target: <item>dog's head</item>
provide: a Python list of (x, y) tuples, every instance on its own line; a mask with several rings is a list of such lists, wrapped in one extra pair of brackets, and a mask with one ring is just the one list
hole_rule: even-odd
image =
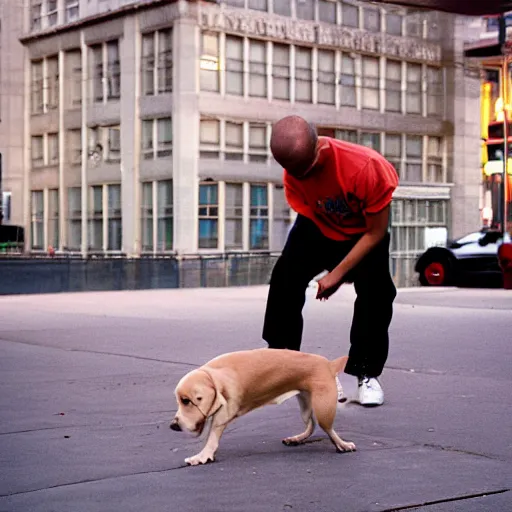
[(170, 426), (170, 428), (176, 431), (186, 430), (198, 436), (202, 433), (208, 418), (219, 410), (223, 403), (223, 398), (210, 372), (201, 369), (194, 370), (183, 377), (179, 382), (175, 390), (175, 395), (178, 406), (177, 412)]

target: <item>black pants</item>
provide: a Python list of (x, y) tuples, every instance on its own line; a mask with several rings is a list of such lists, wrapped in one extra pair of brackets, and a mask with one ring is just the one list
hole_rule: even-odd
[[(276, 263), (271, 278), (263, 329), (263, 338), (271, 348), (284, 348), (294, 350), (300, 350), (303, 328), (302, 310), (305, 302), (305, 292), (311, 279), (324, 270), (330, 271), (342, 261), (356, 243), (357, 239), (348, 241), (335, 241), (325, 237), (314, 223), (305, 217), (299, 215), (291, 230), (281, 256)], [(357, 296), (355, 303), (350, 338), (349, 360), (345, 369), (346, 373), (357, 376), (377, 377), (381, 374), (388, 355), (389, 342), (388, 329), (392, 318), (393, 306), (396, 290), (389, 271), (389, 234), (349, 273), (344, 282), (353, 282)]]

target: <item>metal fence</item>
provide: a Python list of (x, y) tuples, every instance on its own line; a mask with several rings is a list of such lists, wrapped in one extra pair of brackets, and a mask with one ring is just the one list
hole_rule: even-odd
[[(13, 257), (5, 256), (0, 259), (0, 295), (19, 294), (120, 290), (207, 287), (221, 287), (246, 286), (268, 284), (273, 267), (280, 253), (235, 253), (218, 255), (197, 255), (185, 257), (137, 258), (137, 259), (105, 257), (83, 259), (68, 257)], [(392, 275), (397, 286), (412, 286), (417, 280), (412, 269), (415, 259), (391, 258)]]
[(250, 253), (203, 256), (129, 259), (125, 258), (91, 258), (85, 259), (62, 257), (49, 258), (5, 257), (0, 260), (0, 294), (58, 293), (64, 292), (122, 290), (198, 287), (219, 287), (256, 285), (268, 283), (272, 269), (278, 255), (273, 253)]

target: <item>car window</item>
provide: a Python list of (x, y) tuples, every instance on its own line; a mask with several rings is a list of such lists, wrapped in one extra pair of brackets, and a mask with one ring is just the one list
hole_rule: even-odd
[(477, 242), (483, 237), (485, 233), (480, 232), (476, 232), (474, 233), (470, 233), (455, 241), (459, 244), (463, 244)]

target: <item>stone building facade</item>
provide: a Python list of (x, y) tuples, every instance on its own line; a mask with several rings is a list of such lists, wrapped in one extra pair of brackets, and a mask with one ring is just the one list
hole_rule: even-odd
[(268, 147), (272, 122), (293, 112), (315, 123), (320, 133), (375, 147), (394, 164), (401, 179), (392, 210), (393, 273), (400, 283), (411, 279), (414, 259), (444, 229), (453, 236), (479, 228), (479, 77), (464, 72), (463, 53), (468, 31), (467, 18), (434, 12), (416, 13), (351, 1), (321, 0), (235, 0), (217, 1), (29, 0), (21, 39), (24, 70), (23, 109), (23, 148), (17, 168), (23, 169), (22, 189), (12, 185), (12, 219), (26, 226), (28, 251), (45, 251), (49, 245), (63, 251), (137, 256), (146, 254), (281, 250), (292, 217), (284, 198), (281, 169), (273, 160)]

